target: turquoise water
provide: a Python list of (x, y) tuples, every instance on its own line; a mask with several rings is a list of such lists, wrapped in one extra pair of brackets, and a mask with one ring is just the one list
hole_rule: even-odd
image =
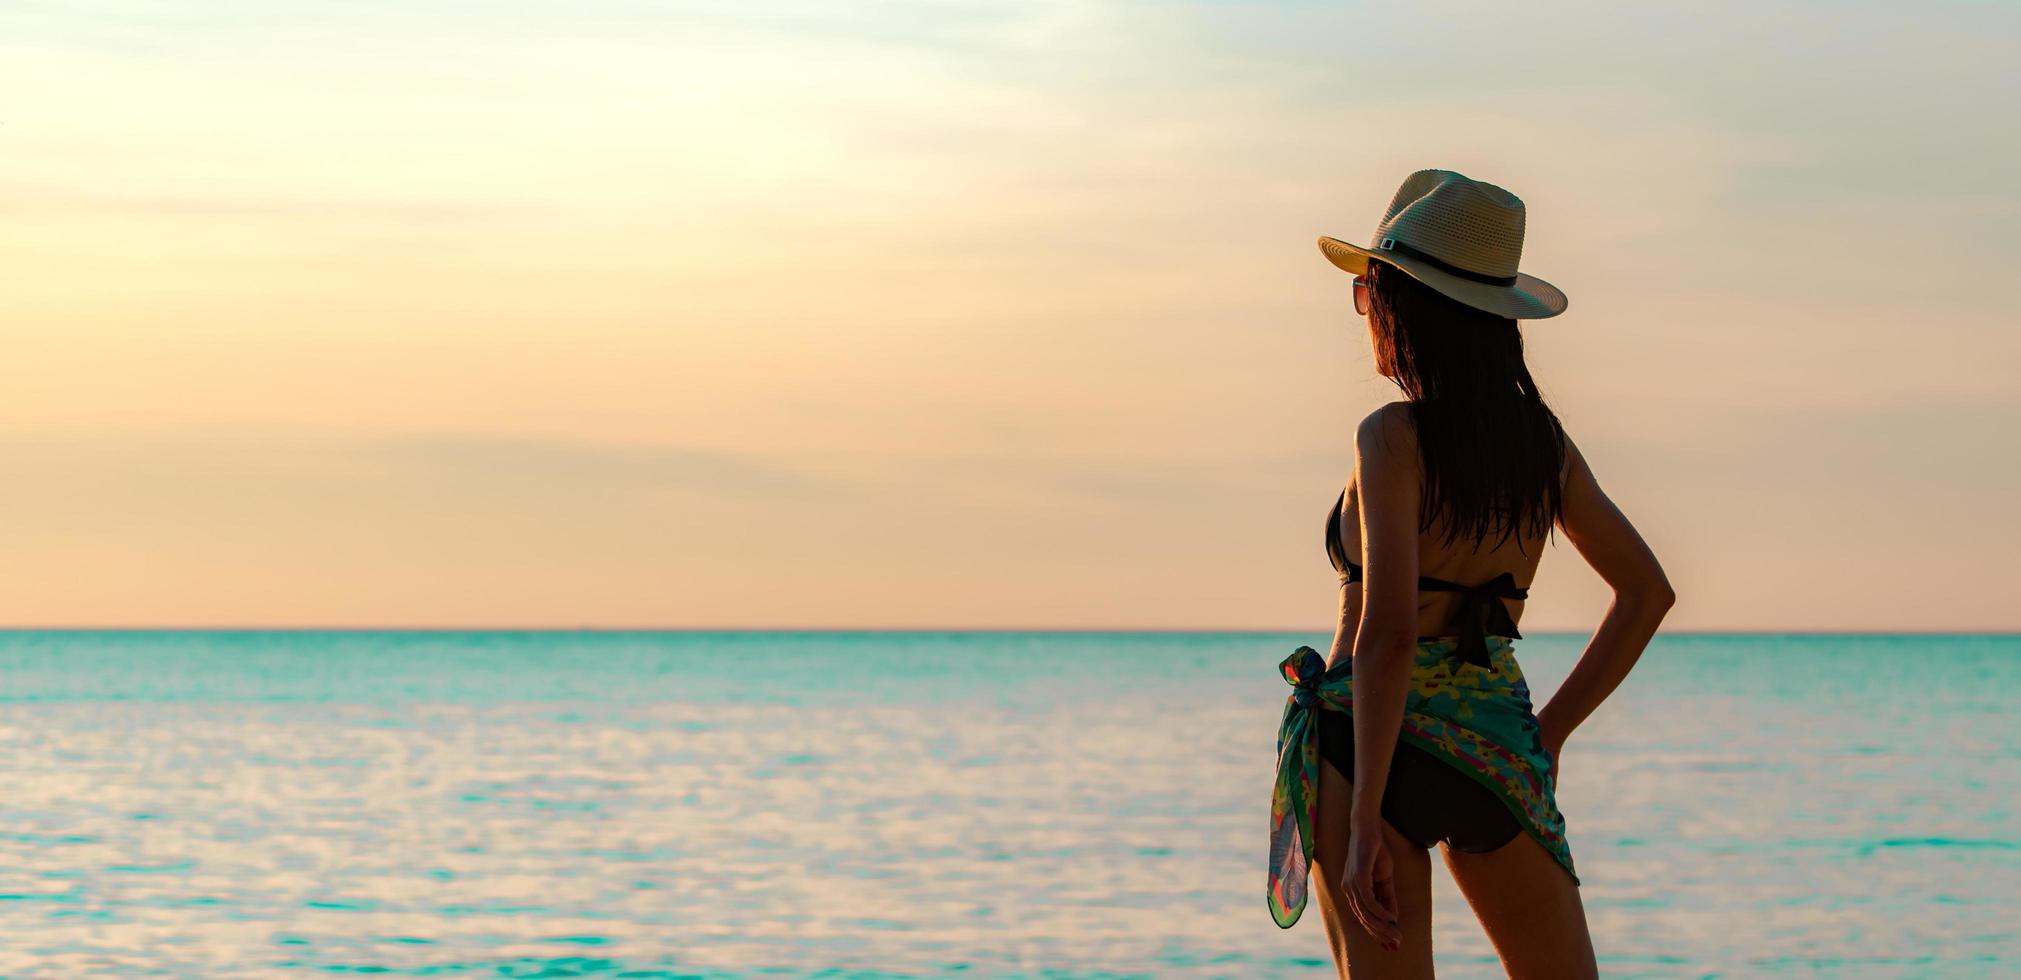
[[(414, 976), (801, 976), (1328, 977), (1318, 914), (1280, 932), (1264, 906), (1268, 797), (1276, 723), (1287, 689), (1273, 668), (1296, 644), (1328, 641), (1302, 634), (117, 633), (0, 633), (0, 741), (7, 775), (0, 818), (0, 975), (248, 976), (359, 972)], [(2021, 729), (2009, 704), (2021, 687), (2021, 636), (1662, 636), (1618, 694), (1568, 745), (1560, 798), (1606, 976), (2021, 976)], [(1435, 934), (1442, 976), (1498, 976), (1486, 939), (1439, 867)], [(1571, 666), (1583, 638), (1533, 635), (1516, 646), (1540, 705)]]

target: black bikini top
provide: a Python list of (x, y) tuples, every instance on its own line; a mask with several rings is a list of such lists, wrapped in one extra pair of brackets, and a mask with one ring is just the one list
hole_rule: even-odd
[[(1511, 572), (1505, 572), (1476, 586), (1468, 586), (1429, 576), (1420, 576), (1417, 583), (1418, 590), (1461, 593), (1462, 597), (1454, 611), (1453, 622), (1459, 629), (1459, 641), (1456, 653), (1462, 660), (1492, 670), (1493, 666), (1486, 649), (1485, 636), (1492, 635), (1521, 639), (1503, 599), (1527, 599), (1527, 588), (1517, 586)], [(1348, 583), (1362, 581), (1361, 567), (1346, 557), (1340, 543), (1341, 519), (1345, 498), (1344, 488), (1328, 516), (1326, 531), (1326, 550), (1332, 564)]]

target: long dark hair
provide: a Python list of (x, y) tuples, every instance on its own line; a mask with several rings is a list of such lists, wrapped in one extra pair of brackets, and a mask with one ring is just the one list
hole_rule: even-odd
[(1522, 339), (1515, 320), (1458, 303), (1387, 263), (1371, 261), (1365, 277), (1370, 293), (1369, 321), (1379, 364), (1387, 366), (1408, 400), (1424, 465), (1421, 530), (1429, 530), (1444, 519), (1446, 547), (1468, 537), (1478, 545), (1498, 530), (1504, 534), (1494, 547), (1516, 534), (1549, 535), (1563, 510), (1561, 471), (1565, 452), (1562, 425), (1543, 399), (1524, 362)]

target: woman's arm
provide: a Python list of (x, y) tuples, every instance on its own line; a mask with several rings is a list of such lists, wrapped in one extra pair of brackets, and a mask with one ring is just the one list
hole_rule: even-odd
[(1614, 591), (1613, 601), (1574, 669), (1537, 716), (1545, 743), (1555, 757), (1568, 737), (1626, 677), (1676, 599), (1661, 565), (1633, 526), (1600, 488), (1584, 457), (1567, 436), (1566, 442), (1569, 467), (1560, 526), (1575, 548)]
[(1353, 718), (1355, 742), (1352, 817), (1355, 826), (1380, 836), (1382, 794), (1401, 725), (1416, 645), (1420, 475), (1415, 435), (1404, 403), (1390, 403), (1361, 422), (1356, 435), (1356, 478), (1360, 493), (1361, 540), (1364, 558), (1360, 621), (1353, 635)]
[[(1362, 587), (1360, 581), (1349, 582), (1343, 573), (1340, 578), (1338, 614), (1336, 629), (1326, 662), (1328, 670), (1351, 657), (1362, 613)], [(1355, 520), (1353, 508), (1358, 508), (1358, 492), (1350, 486), (1342, 506), (1341, 527), (1345, 530), (1348, 521)], [(1359, 556), (1360, 550), (1358, 545), (1345, 553)]]
[(1349, 821), (1349, 852), (1341, 881), (1351, 910), (1367, 931), (1391, 951), (1399, 948), (1402, 940), (1394, 882), (1394, 864), (1385, 841), (1381, 802), (1404, 711), (1416, 648), (1419, 489), (1421, 482), (1415, 436), (1405, 404), (1392, 402), (1363, 420), (1356, 433), (1356, 479), (1360, 492), (1361, 540), (1364, 559), (1360, 620), (1354, 631), (1352, 693), (1355, 750)]
[(1328, 669), (1351, 657), (1358, 632), (1362, 606), (1361, 599), (1361, 584), (1343, 582), (1340, 587), (1338, 620), (1331, 647), (1327, 656), (1326, 665)]

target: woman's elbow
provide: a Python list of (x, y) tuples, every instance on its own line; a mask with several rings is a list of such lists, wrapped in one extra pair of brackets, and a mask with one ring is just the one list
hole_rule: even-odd
[(1405, 626), (1371, 624), (1365, 622), (1357, 638), (1355, 655), (1359, 658), (1364, 657), (1398, 658), (1408, 662), (1413, 655), (1417, 642), (1415, 628)]
[(1630, 587), (1620, 590), (1620, 598), (1660, 616), (1671, 609), (1676, 603), (1676, 592), (1662, 572), (1658, 571), (1651, 578)]

